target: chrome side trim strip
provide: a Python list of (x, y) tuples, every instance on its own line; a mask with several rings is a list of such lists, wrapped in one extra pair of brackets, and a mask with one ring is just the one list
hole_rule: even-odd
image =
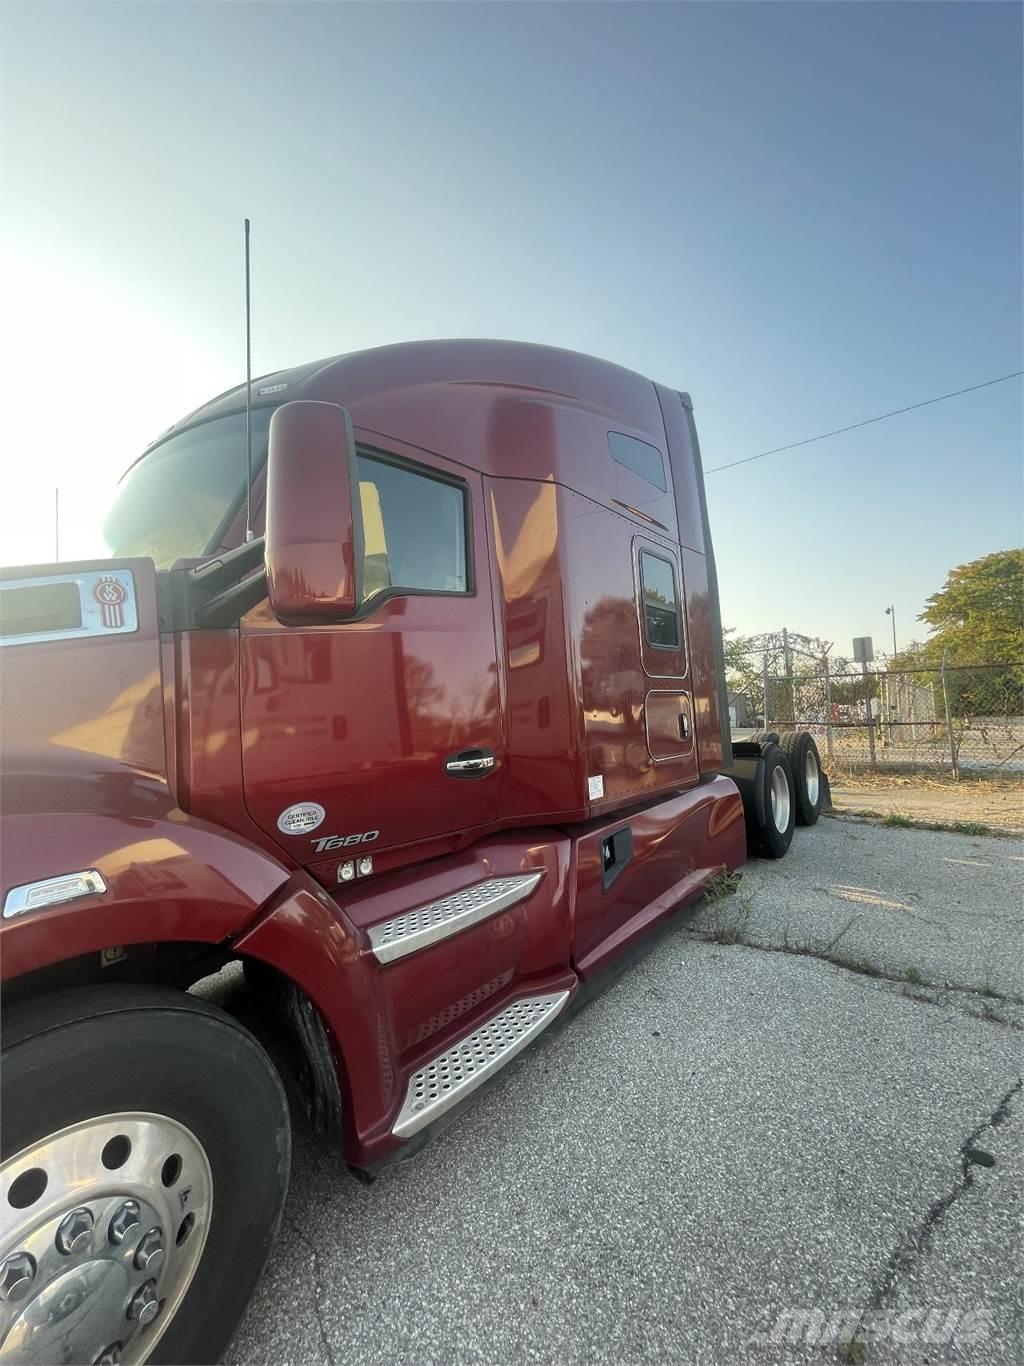
[(468, 1096), (521, 1051), (558, 1016), (569, 998), (569, 990), (523, 998), (513, 1002), (452, 1047), (415, 1072), (409, 1081), (404, 1102), (392, 1130), (395, 1136), (403, 1138), (411, 1136)]
[(14, 887), (6, 895), (3, 910), (3, 918), (7, 919), (22, 913), (68, 902), (91, 895), (106, 893), (107, 887), (102, 875), (95, 868), (71, 873)]
[(488, 879), (437, 901), (406, 912), (370, 928), (369, 937), (372, 950), (379, 962), (388, 963), (444, 939), (525, 899), (532, 893), (543, 876), (543, 871)]

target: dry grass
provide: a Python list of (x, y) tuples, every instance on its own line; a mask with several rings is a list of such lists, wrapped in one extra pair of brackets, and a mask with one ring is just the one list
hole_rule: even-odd
[(838, 814), (880, 819), (891, 825), (946, 829), (968, 834), (1024, 832), (1024, 776), (988, 777), (965, 775), (958, 784), (950, 774), (917, 774), (873, 772), (843, 772), (828, 765), (834, 809)]
[(856, 788), (863, 791), (889, 789), (943, 791), (952, 790), (982, 798), (989, 796), (1015, 795), (1018, 800), (1024, 801), (1024, 775), (976, 775), (965, 772), (958, 783), (950, 771), (932, 770), (913, 772), (902, 770), (887, 771), (881, 764), (876, 771), (848, 767), (826, 760), (823, 754), (822, 761), (832, 783), (843, 788)]

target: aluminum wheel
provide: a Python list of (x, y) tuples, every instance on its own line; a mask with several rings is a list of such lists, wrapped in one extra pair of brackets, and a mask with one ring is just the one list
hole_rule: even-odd
[(213, 1202), (211, 1170), (203, 1147), (187, 1128), (167, 1116), (145, 1113), (122, 1113), (93, 1118), (59, 1131), (11, 1157), (0, 1169), (0, 1363), (143, 1363), (169, 1325), (194, 1276), (207, 1237)]
[(820, 783), (818, 762), (813, 747), (807, 749), (805, 760), (805, 783), (807, 799), (811, 807), (817, 806)]
[(788, 830), (790, 821), (791, 799), (789, 780), (784, 767), (780, 762), (772, 771), (770, 793), (771, 814), (776, 829), (783, 834)]

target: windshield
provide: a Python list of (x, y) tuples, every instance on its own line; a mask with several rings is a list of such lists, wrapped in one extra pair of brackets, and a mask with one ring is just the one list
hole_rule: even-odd
[[(111, 557), (151, 557), (159, 569), (166, 569), (178, 558), (199, 558), (215, 549), (244, 496), (246, 477), (246, 433), (244, 412), (215, 419), (170, 438), (137, 463), (122, 479), (115, 501), (105, 519), (102, 533)], [(271, 407), (252, 411), (252, 451), (254, 472), (264, 461)]]

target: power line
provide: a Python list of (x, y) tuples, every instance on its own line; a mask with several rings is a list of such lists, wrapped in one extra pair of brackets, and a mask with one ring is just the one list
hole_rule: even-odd
[(878, 415), (840, 428), (744, 458), (707, 469), (704, 473), (708, 474), (736, 467), (844, 433), (905, 413), (1004, 382), (1022, 375), (1024, 371), (1017, 371), (1009, 374)]

